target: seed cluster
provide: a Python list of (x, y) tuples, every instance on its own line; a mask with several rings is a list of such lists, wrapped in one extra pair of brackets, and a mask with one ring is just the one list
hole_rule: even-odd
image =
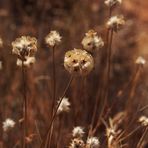
[(34, 59), (35, 54), (37, 51), (37, 42), (36, 38), (28, 36), (23, 36), (19, 38), (18, 38), (14, 41), (12, 43), (12, 48), (13, 46), (12, 53), (16, 55), (17, 55), (18, 59), (17, 60), (17, 64), (18, 66), (22, 66), (22, 62), (24, 65), (24, 66), (28, 66), (35, 62), (35, 57)]
[(72, 74), (76, 75), (80, 75), (84, 76), (90, 73), (94, 67), (94, 60), (92, 56), (87, 51), (79, 49), (75, 49), (73, 50), (67, 51), (65, 55), (64, 62), (64, 66), (68, 72), (69, 71)]
[(97, 35), (97, 34), (98, 33), (93, 30), (89, 30), (85, 35), (85, 36), (82, 41), (81, 43), (82, 43), (84, 49), (92, 53), (98, 49), (102, 48), (104, 46), (104, 42), (103, 42), (102, 38)]

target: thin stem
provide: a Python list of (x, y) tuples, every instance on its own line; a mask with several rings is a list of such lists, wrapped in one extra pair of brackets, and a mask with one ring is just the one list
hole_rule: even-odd
[(107, 59), (107, 76), (105, 85), (104, 94), (105, 92), (102, 104), (102, 106), (98, 121), (96, 127), (94, 128), (95, 130), (93, 130), (93, 134), (97, 128), (100, 122), (100, 120), (104, 111), (104, 107), (105, 108), (108, 96), (110, 83), (110, 76), (111, 64), (112, 48), (113, 34), (113, 30), (111, 30), (110, 34), (109, 37), (110, 35), (109, 40), (108, 50)]
[(26, 76), (25, 78), (26, 72), (24, 64), (24, 62), (22, 59), (22, 81), (23, 85), (22, 83), (23, 89), (23, 113), (24, 119), (23, 134), (23, 148), (26, 148), (27, 147), (26, 143), (27, 131), (27, 101), (26, 86)]
[(136, 148), (141, 148), (142, 141), (143, 141), (148, 132), (148, 127), (147, 127), (144, 132), (138, 143)]
[(50, 134), (52, 125), (54, 121), (57, 114), (58, 109), (65, 95), (68, 90), (73, 79), (73, 76), (71, 76), (69, 81), (64, 91), (62, 96), (59, 101), (57, 106), (52, 116), (51, 121), (48, 128), (47, 132), (46, 137), (42, 143), (40, 147), (41, 148), (43, 147), (44, 141), (45, 143), (45, 148), (47, 148), (48, 145), (47, 144)]
[(53, 85), (52, 83), (53, 89), (53, 99), (52, 110), (52, 114), (53, 114), (55, 102), (56, 100), (55, 101), (56, 97), (56, 71), (55, 67), (56, 69), (55, 60), (55, 45), (52, 49), (52, 68), (53, 66), (52, 71), (53, 83), (52, 81)]
[[(99, 96), (98, 95), (100, 95), (100, 89), (99, 92), (97, 96), (97, 97), (94, 110), (91, 122), (89, 132), (88, 131), (89, 134), (87, 135), (91, 135), (92, 133), (94, 123), (97, 112), (97, 108), (99, 100)], [(107, 29), (106, 36), (106, 49), (108, 49), (109, 45), (109, 39), (110, 31), (111, 30)], [(112, 7), (110, 7), (109, 10), (109, 19), (111, 17), (112, 13)]]
[[(54, 108), (56, 100), (56, 72), (55, 57), (55, 46), (53, 46), (52, 51), (52, 68), (53, 66), (52, 70), (53, 84), (52, 83), (53, 89), (53, 95), (52, 102), (53, 100), (52, 104), (52, 108), (51, 117), (52, 117), (54, 110)], [(51, 143), (51, 140), (54, 126), (53, 128), (52, 126), (51, 131), (49, 138), (49, 142), (48, 140), (47, 142), (48, 148)]]
[[(132, 135), (138, 130), (142, 127), (140, 126), (139, 126), (127, 135), (121, 139), (120, 138), (121, 136), (119, 134), (118, 138), (120, 142), (123, 141)], [(121, 135), (123, 135), (122, 132)]]
[(35, 125), (36, 127), (37, 133), (39, 137), (40, 142), (42, 142), (42, 140), (41, 136), (37, 122), (38, 121), (35, 121)]
[(146, 105), (140, 109), (139, 112), (141, 112), (147, 109), (148, 109), (148, 105)]

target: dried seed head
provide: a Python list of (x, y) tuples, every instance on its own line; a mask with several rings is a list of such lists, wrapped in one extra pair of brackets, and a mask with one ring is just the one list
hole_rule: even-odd
[(73, 137), (75, 137), (79, 138), (83, 137), (84, 133), (84, 129), (82, 127), (78, 126), (76, 128), (75, 126), (72, 132)]
[(73, 139), (72, 140), (72, 141), (69, 147), (70, 148), (85, 148), (85, 145), (83, 140), (79, 138), (75, 138)]
[[(68, 112), (70, 109), (70, 103), (68, 99), (69, 98), (63, 98), (60, 104), (57, 112), (58, 114), (62, 112)], [(58, 102), (59, 102), (59, 101), (58, 100)]]
[[(18, 58), (17, 60), (17, 64), (16, 62), (17, 66), (22, 67), (22, 64), (24, 64), (25, 67), (29, 67), (34, 64), (36, 60), (35, 57), (26, 57), (26, 59), (27, 60), (23, 61)], [(24, 63), (22, 63), (22, 62), (23, 62)]]
[(97, 34), (98, 33), (93, 30), (89, 30), (85, 35), (85, 36), (82, 41), (81, 44), (82, 44), (84, 49), (90, 52), (93, 52), (97, 50), (98, 49), (102, 48), (104, 46), (104, 42), (103, 42), (102, 38), (97, 35)]
[(113, 16), (108, 20), (107, 24), (107, 28), (112, 30), (116, 32), (121, 29), (124, 24), (125, 24), (125, 21), (123, 16)]
[(140, 56), (136, 59), (135, 63), (139, 65), (144, 65), (146, 62), (144, 58)]
[(9, 130), (15, 126), (15, 123), (12, 119), (8, 118), (3, 122), (3, 129), (5, 132)]
[(13, 46), (12, 52), (18, 56), (18, 58), (24, 61), (26, 60), (26, 57), (34, 56), (35, 52), (36, 54), (37, 48), (37, 42), (36, 38), (28, 36), (23, 36), (19, 38), (18, 38), (14, 41), (12, 43), (12, 48)]
[(140, 122), (142, 126), (148, 126), (148, 117), (144, 116), (141, 116), (138, 121)]
[(62, 38), (58, 32), (56, 31), (50, 31), (50, 33), (45, 37), (45, 41), (47, 45), (52, 47), (59, 44), (61, 42), (61, 38)]
[(89, 74), (92, 70), (94, 66), (94, 60), (92, 56), (87, 51), (79, 49), (75, 49), (73, 50), (67, 51), (65, 55), (64, 62), (64, 66), (68, 72), (69, 71), (72, 74), (80, 75), (84, 76)]
[(99, 148), (100, 144), (98, 138), (96, 137), (89, 137), (87, 140), (86, 144), (86, 148)]
[(1, 37), (0, 38), (0, 48), (4, 47), (3, 46), (3, 41)]
[(105, 4), (109, 7), (112, 7), (118, 4), (121, 4), (122, 2), (122, 0), (105, 0)]

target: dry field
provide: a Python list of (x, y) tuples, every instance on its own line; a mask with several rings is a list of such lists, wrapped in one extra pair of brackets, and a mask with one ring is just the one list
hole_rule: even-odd
[(148, 148), (148, 69), (148, 36), (147, 38), (148, 30), (148, 1), (146, 0), (47, 0), (0, 0), (0, 148)]

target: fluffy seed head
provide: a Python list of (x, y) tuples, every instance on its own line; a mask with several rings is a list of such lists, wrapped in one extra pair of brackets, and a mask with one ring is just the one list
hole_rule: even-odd
[(104, 42), (103, 42), (102, 38), (97, 35), (97, 34), (98, 33), (93, 30), (89, 30), (85, 35), (85, 36), (82, 41), (81, 43), (84, 49), (90, 52), (93, 52), (97, 50), (98, 49), (102, 48), (104, 46)]
[(105, 0), (105, 2), (104, 2), (108, 7), (112, 7), (118, 4), (121, 4), (122, 2), (122, 0)]
[(144, 116), (141, 116), (138, 121), (143, 125), (141, 126), (148, 126), (148, 117)]
[(78, 138), (83, 137), (84, 133), (84, 129), (82, 127), (78, 126), (76, 128), (75, 126), (72, 132), (73, 137), (77, 137)]
[(84, 76), (89, 74), (92, 70), (94, 66), (94, 60), (92, 56), (87, 51), (79, 49), (73, 49), (75, 50), (71, 50), (67, 52), (66, 52), (64, 60), (64, 65), (65, 69), (71, 73), (71, 74)]
[(61, 102), (57, 112), (58, 114), (62, 112), (68, 112), (70, 109), (70, 103), (68, 99), (69, 98), (63, 98)]
[(17, 66), (22, 67), (22, 65), (23, 63), (25, 67), (29, 67), (34, 64), (36, 60), (35, 57), (26, 57), (26, 60), (22, 62), (24, 63), (21, 62), (23, 61), (18, 58), (17, 61), (16, 65), (17, 63)]
[(144, 58), (140, 56), (136, 59), (135, 63), (139, 65), (144, 65), (146, 62)]
[(85, 148), (85, 145), (83, 140), (79, 138), (74, 138), (71, 143), (69, 147), (70, 148)]
[(123, 16), (112, 16), (108, 21), (106, 25), (108, 29), (111, 29), (116, 32), (121, 29), (124, 24), (125, 24), (125, 21)]
[(58, 32), (54, 30), (53, 31), (49, 31), (51, 32), (45, 37), (45, 41), (47, 45), (52, 47), (59, 44), (61, 42), (61, 38), (62, 38)]
[(2, 70), (3, 66), (2, 65), (2, 61), (0, 61), (0, 70)]
[(0, 48), (4, 47), (3, 46), (3, 41), (1, 37), (0, 38)]
[(8, 118), (3, 122), (3, 129), (5, 132), (14, 127), (15, 125), (15, 123), (12, 119)]
[(86, 148), (99, 148), (100, 144), (98, 138), (96, 137), (89, 137), (87, 140), (86, 144)]
[(23, 36), (19, 38), (18, 38), (14, 41), (12, 43), (12, 48), (13, 46), (12, 53), (13, 53), (17, 55), (19, 59), (23, 60), (24, 62), (26, 59), (26, 57), (34, 56), (35, 52), (36, 54), (37, 48), (37, 42), (36, 38), (28, 36)]

